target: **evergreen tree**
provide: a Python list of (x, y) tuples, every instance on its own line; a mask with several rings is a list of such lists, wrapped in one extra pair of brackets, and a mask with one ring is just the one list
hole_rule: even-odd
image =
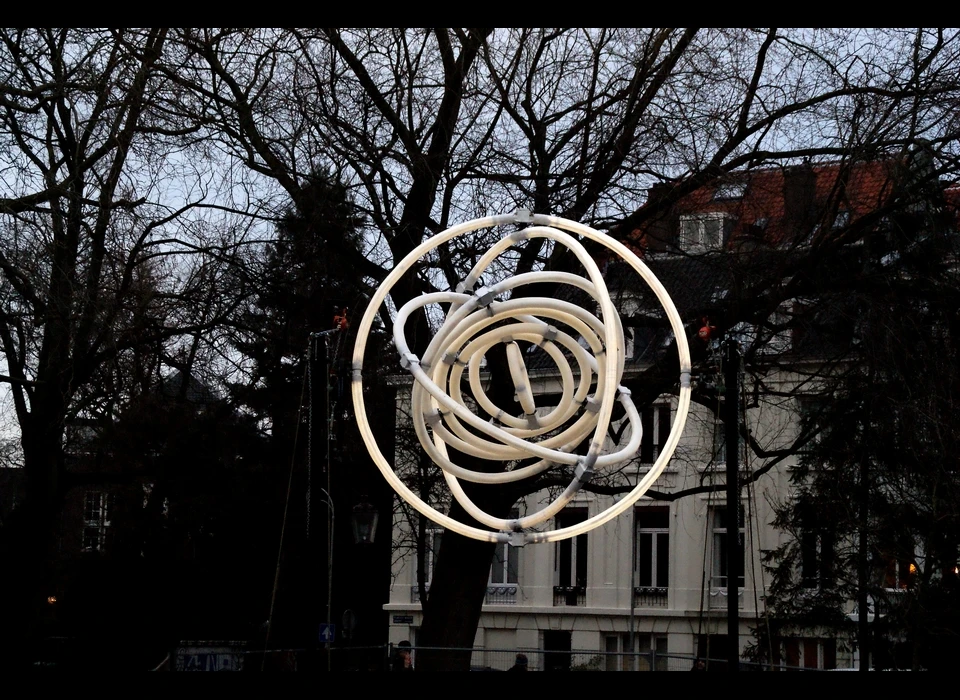
[[(245, 382), (232, 386), (237, 400), (269, 423), (274, 446), (288, 456), (300, 411), (304, 372), (310, 334), (333, 329), (339, 316), (362, 312), (364, 287), (362, 278), (340, 252), (345, 247), (357, 252), (361, 246), (361, 220), (344, 186), (321, 174), (314, 174), (305, 185), (303, 196), (282, 215), (276, 226), (276, 238), (268, 244), (263, 261), (250, 260), (237, 271), (239, 284), (252, 292), (253, 303), (238, 318), (237, 349), (254, 363), (251, 375)], [(345, 334), (338, 334), (338, 358), (345, 358), (347, 350)]]
[[(816, 382), (818, 389), (799, 399), (806, 449), (791, 477), (797, 493), (780, 505), (775, 524), (791, 536), (769, 556), (774, 576), (768, 600), (773, 636), (787, 637), (816, 629), (823, 635), (856, 640), (863, 668), (869, 665), (924, 668), (945, 667), (960, 649), (957, 561), (960, 542), (960, 424), (957, 411), (960, 393), (960, 328), (956, 316), (960, 293), (957, 284), (957, 240), (953, 227), (914, 213), (898, 220), (867, 244), (857, 258), (862, 292), (825, 304), (809, 326), (821, 351), (842, 349), (846, 360)], [(765, 638), (757, 647), (767, 649)]]
[[(378, 641), (386, 628), (385, 621), (360, 607), (385, 603), (368, 594), (364, 601), (353, 600), (349, 568), (331, 566), (331, 553), (353, 545), (349, 528), (349, 510), (364, 497), (378, 503), (382, 513), (390, 509), (384, 502), (388, 488), (368, 457), (350, 415), (349, 378), (352, 337), (350, 321), (364, 312), (368, 284), (349, 258), (362, 255), (361, 220), (345, 186), (322, 174), (314, 174), (276, 225), (276, 238), (268, 244), (262, 262), (249, 261), (237, 270), (239, 284), (250, 289), (253, 302), (238, 319), (235, 346), (253, 365), (249, 376), (231, 387), (235, 400), (254, 416), (269, 435), (274, 482), (283, 484), (286, 503), (274, 522), (274, 534), (285, 533), (269, 573), (276, 576), (267, 629), (258, 643), (268, 645), (288, 643), (311, 649), (317, 642), (317, 623), (341, 619), (334, 611), (349, 607), (360, 615), (365, 629), (375, 630)], [(393, 407), (393, 395), (385, 395), (382, 406)], [(332, 576), (333, 600), (328, 599)], [(331, 532), (334, 511), (337, 525)]]

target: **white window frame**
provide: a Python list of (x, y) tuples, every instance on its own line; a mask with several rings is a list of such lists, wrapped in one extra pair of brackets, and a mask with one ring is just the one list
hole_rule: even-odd
[(87, 491), (84, 496), (83, 511), (83, 522), (81, 534), (81, 552), (98, 552), (103, 553), (106, 549), (113, 524), (112, 519), (112, 513), (115, 506), (115, 496), (107, 491)]
[[(916, 562), (890, 556), (880, 559), (883, 566), (882, 574), (883, 587), (886, 592), (899, 593), (910, 589), (915, 583), (919, 570)], [(892, 577), (894, 587), (888, 585)]]
[(652, 650), (656, 652), (655, 662), (657, 671), (667, 671), (669, 662), (668, 634), (639, 632), (634, 634), (634, 650), (630, 651), (630, 637), (629, 633), (604, 634), (605, 670), (610, 671), (651, 671), (649, 662)]
[[(554, 586), (564, 586), (578, 588), (582, 587), (584, 595), (589, 584), (590, 575), (589, 552), (589, 541), (588, 534), (584, 533), (575, 537), (563, 539), (555, 542), (554, 559)], [(578, 507), (573, 507), (556, 514), (556, 528), (566, 527), (584, 521), (588, 516), (587, 509)], [(561, 572), (561, 561), (567, 554), (569, 558), (569, 571)], [(583, 577), (578, 577), (578, 571), (583, 571)]]
[(426, 548), (425, 563), (426, 570), (425, 575), (425, 583), (428, 589), (432, 581), (441, 540), (444, 529), (437, 527), (428, 527), (425, 533), (425, 544)]
[(712, 449), (709, 461), (713, 462), (715, 467), (725, 466), (727, 461), (726, 434), (726, 425), (719, 415), (714, 418), (712, 436), (711, 440), (712, 444)]
[(811, 591), (831, 586), (833, 582), (836, 551), (836, 543), (833, 532), (823, 525), (818, 513), (812, 508), (801, 515), (799, 537), (800, 557), (798, 574), (801, 587)]
[[(497, 543), (488, 581), (489, 585), (515, 585), (519, 583), (519, 548), (505, 543)], [(494, 574), (499, 567), (499, 576)]]
[(838, 210), (831, 227), (834, 230), (840, 229), (848, 226), (852, 218), (851, 210), (844, 208)]
[(723, 182), (717, 185), (712, 199), (721, 201), (728, 200), (740, 200), (744, 198), (747, 187), (747, 181), (744, 179), (736, 179)]
[[(800, 396), (797, 400), (797, 437), (804, 428), (806, 423), (819, 414), (827, 404), (827, 399), (817, 396)], [(818, 448), (824, 439), (829, 429), (829, 426), (822, 426), (817, 434), (812, 435), (802, 450), (808, 453)], [(811, 462), (810, 467), (817, 466)]]
[[(722, 249), (725, 242), (726, 226), (731, 217), (723, 211), (690, 215), (681, 215), (679, 226), (679, 241), (681, 249), (688, 252), (702, 252)], [(717, 222), (718, 240), (707, 240), (707, 223)]]
[[(642, 465), (653, 465), (659, 457), (662, 449), (668, 437), (673, 420), (673, 408), (671, 403), (665, 402), (659, 402), (645, 408), (641, 412), (641, 423), (644, 431), (639, 456)], [(644, 459), (647, 453), (652, 450), (652, 459)], [(666, 428), (662, 425), (665, 418), (667, 422)]]
[(655, 670), (660, 671), (667, 671), (669, 663), (669, 655), (668, 636), (664, 634), (650, 633), (641, 633), (636, 636), (637, 652), (645, 655), (640, 661), (640, 665), (639, 670), (650, 670), (648, 661), (650, 652), (655, 652)]
[[(424, 562), (425, 570), (424, 583), (425, 593), (429, 593), (436, 563), (436, 559), (440, 544), (440, 538), (444, 531), (441, 527), (431, 527), (427, 526), (424, 535)], [(411, 591), (411, 600), (419, 603), (420, 593), (417, 578), (417, 569), (418, 559), (416, 554), (413, 559)]]
[[(504, 542), (496, 544), (488, 580), (488, 586), (516, 586), (519, 582), (520, 558), (520, 548)], [(518, 509), (513, 509), (508, 517), (512, 519), (520, 517)], [(501, 574), (496, 577), (496, 573)]]
[[(636, 529), (636, 586), (640, 588), (669, 588), (669, 571), (670, 549), (669, 524), (669, 507), (663, 506), (650, 506), (635, 509)], [(650, 558), (650, 581), (641, 581), (641, 554), (644, 538), (650, 538), (649, 554)], [(641, 523), (641, 514), (652, 514), (653, 512), (665, 514), (667, 519), (665, 527), (648, 526)], [(663, 574), (663, 581), (659, 575), (662, 569), (661, 563), (666, 563), (666, 570)]]
[[(780, 644), (780, 667), (786, 669), (802, 668), (823, 670), (837, 668), (837, 643), (836, 639), (820, 638), (794, 637), (787, 639), (781, 639)], [(791, 642), (796, 642), (798, 666), (788, 665), (788, 648)], [(833, 645), (833, 665), (828, 668), (826, 662), (827, 657), (826, 648), (827, 644)], [(815, 644), (815, 659), (808, 658), (808, 653)]]
[[(726, 506), (711, 506), (709, 515), (711, 519), (711, 590), (726, 590), (728, 576), (722, 573), (726, 567), (726, 539), (727, 529), (725, 525), (721, 526), (719, 518), (721, 511), (726, 512)], [(746, 576), (746, 546), (745, 517), (740, 517), (743, 513), (743, 504), (739, 505), (738, 526), (741, 543), (741, 568), (744, 572), (738, 576), (738, 589), (742, 590), (745, 586)]]

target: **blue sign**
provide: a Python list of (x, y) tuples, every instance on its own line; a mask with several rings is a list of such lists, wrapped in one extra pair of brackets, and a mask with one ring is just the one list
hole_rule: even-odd
[(321, 623), (319, 629), (319, 641), (325, 643), (332, 643), (335, 639), (335, 625), (331, 623)]

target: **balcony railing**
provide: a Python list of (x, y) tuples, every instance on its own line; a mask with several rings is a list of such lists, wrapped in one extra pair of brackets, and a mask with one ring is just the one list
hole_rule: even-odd
[[(724, 588), (712, 588), (709, 592), (709, 609), (727, 609), (728, 605), (728, 591)], [(742, 609), (743, 605), (743, 588), (738, 589), (737, 604), (738, 609)]]
[(492, 584), (488, 585), (484, 603), (488, 605), (516, 605), (519, 592), (519, 587), (517, 583), (511, 584)]
[(586, 586), (554, 586), (554, 606), (585, 606), (586, 602)]
[(668, 591), (668, 587), (634, 587), (634, 607), (667, 607)]
[[(515, 583), (510, 584), (492, 584), (488, 585), (484, 601), (484, 605), (516, 605), (519, 597), (519, 585)], [(418, 586), (414, 585), (411, 588), (411, 603), (420, 603)], [(426, 591), (429, 595), (430, 586), (429, 583), (426, 587)]]

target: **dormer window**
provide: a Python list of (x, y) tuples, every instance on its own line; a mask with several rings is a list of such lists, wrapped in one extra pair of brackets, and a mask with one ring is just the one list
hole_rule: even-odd
[(724, 212), (711, 213), (685, 216), (680, 217), (680, 247), (687, 252), (701, 252), (721, 249), (732, 221)]
[(833, 229), (838, 229), (846, 227), (850, 222), (850, 211), (845, 209), (840, 209), (837, 213), (832, 226)]
[(718, 185), (714, 193), (713, 200), (735, 200), (742, 199), (746, 190), (746, 180), (732, 180), (734, 181), (723, 182)]

